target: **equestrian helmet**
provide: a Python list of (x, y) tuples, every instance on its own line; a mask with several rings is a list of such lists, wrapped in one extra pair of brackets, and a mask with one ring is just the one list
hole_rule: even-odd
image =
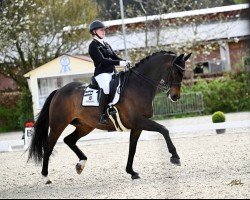
[(101, 21), (97, 20), (94, 21), (90, 24), (89, 29), (90, 33), (93, 33), (93, 31), (99, 28), (105, 28), (105, 26)]

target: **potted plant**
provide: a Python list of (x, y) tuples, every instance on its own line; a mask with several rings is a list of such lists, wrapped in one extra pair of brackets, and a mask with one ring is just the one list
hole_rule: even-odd
[[(221, 123), (226, 121), (226, 118), (224, 113), (220, 111), (215, 112), (212, 116), (212, 119), (213, 123)], [(225, 133), (226, 129), (216, 129), (217, 134)]]

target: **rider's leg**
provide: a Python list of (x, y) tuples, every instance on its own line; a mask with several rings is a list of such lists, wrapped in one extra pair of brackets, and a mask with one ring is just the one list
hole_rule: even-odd
[(100, 123), (103, 124), (107, 124), (107, 118), (106, 113), (107, 105), (109, 101), (108, 102), (109, 98), (109, 95), (105, 94), (102, 88), (100, 91), (99, 110), (100, 108)]
[(106, 109), (107, 105), (109, 102), (110, 84), (110, 82), (112, 78), (112, 73), (102, 73), (95, 77), (95, 78), (98, 83), (100, 88), (101, 88), (100, 95), (99, 105), (100, 111), (100, 123), (105, 124), (107, 123)]

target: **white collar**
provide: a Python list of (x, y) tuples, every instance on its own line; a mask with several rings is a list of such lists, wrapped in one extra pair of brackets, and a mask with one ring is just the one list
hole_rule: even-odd
[(104, 39), (101, 39), (96, 36), (94, 36), (95, 41), (96, 40), (105, 46), (104, 41)]

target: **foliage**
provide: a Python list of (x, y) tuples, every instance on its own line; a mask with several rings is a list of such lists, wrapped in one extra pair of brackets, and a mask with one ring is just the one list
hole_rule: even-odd
[(24, 88), (20, 97), (20, 94), (12, 94), (4, 95), (6, 96), (1, 95), (0, 110), (0, 132), (5, 132), (19, 130), (23, 130), (24, 128), (24, 123), (29, 120), (33, 120), (32, 98), (30, 93), (28, 89)]
[(5, 132), (19, 130), (18, 122), (19, 114), (18, 109), (15, 105), (15, 107), (9, 108), (4, 107), (0, 107), (0, 133), (3, 132)]
[[(154, 1), (156, 0), (149, 0), (145, 1), (141, 0), (123, 0), (125, 13), (125, 17), (128, 18), (140, 16), (151, 15), (156, 15), (164, 13), (178, 12), (183, 11), (213, 7), (243, 3), (246, 3), (246, 0), (217, 0), (213, 1), (209, 0), (201, 0), (197, 1), (189, 0), (178, 0), (172, 1), (160, 0)], [(100, 17), (105, 20), (115, 20), (121, 18), (120, 13), (120, 6), (119, 1), (109, 0), (95, 0), (99, 6)]]
[(19, 129), (18, 124), (19, 111), (17, 106), (17, 102), (20, 98), (20, 94), (18, 93), (0, 93), (0, 132), (5, 132), (9, 131), (18, 130)]
[(212, 122), (215, 123), (219, 123), (227, 121), (226, 120), (225, 114), (223, 112), (219, 111), (215, 112), (212, 116)]
[(250, 109), (250, 100), (248, 91), (247, 86), (247, 81), (245, 72), (240, 74), (228, 74), (221, 78), (213, 80), (210, 82), (203, 80), (198, 81), (196, 84), (191, 87), (185, 86), (182, 87), (183, 92), (202, 92), (204, 97), (205, 114), (211, 114), (216, 111), (220, 110), (224, 112), (228, 112), (249, 111)]
[(33, 115), (33, 111), (32, 104), (33, 106), (32, 100), (32, 96), (29, 90), (25, 88), (22, 92), (21, 98), (18, 103), (17, 106), (18, 110), (20, 114), (18, 120), (18, 124), (19, 128), (23, 129), (24, 127), (25, 122), (29, 121), (33, 121), (34, 117)]
[(1, 73), (15, 80), (20, 87), (27, 87), (27, 82), (23, 75), (35, 68), (55, 58), (64, 53), (71, 52), (83, 45), (89, 35), (87, 30), (64, 32), (63, 28), (67, 26), (77, 26), (85, 23), (89, 23), (96, 15), (96, 6), (92, 1), (86, 0), (77, 1), (75, 0), (56, 0), (58, 1), (50, 0), (46, 1), (42, 0), (1, 0), (0, 31), (0, 51), (0, 73)]

